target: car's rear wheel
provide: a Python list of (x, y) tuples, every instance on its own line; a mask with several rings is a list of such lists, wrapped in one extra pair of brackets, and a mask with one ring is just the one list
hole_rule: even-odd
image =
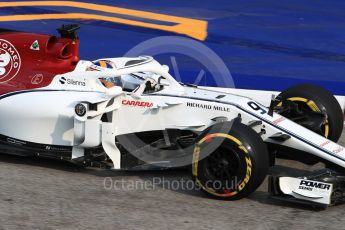
[(227, 199), (237, 199), (245, 197), (254, 192), (259, 185), (263, 182), (267, 173), (269, 166), (269, 155), (266, 146), (260, 136), (251, 128), (239, 122), (225, 122), (214, 125), (203, 132), (197, 140), (193, 154), (192, 173), (193, 178), (198, 186), (206, 193), (215, 197)]
[(343, 128), (344, 119), (342, 110), (336, 98), (328, 91), (320, 86), (309, 84), (303, 84), (291, 87), (282, 92), (277, 96), (281, 101), (275, 105), (275, 111), (286, 117), (307, 128), (335, 142), (340, 138)]

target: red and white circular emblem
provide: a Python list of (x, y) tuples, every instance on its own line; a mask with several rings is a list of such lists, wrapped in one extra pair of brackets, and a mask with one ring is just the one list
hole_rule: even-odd
[(5, 40), (1, 39), (0, 40), (0, 83), (3, 83), (8, 81), (14, 78), (18, 73), (20, 69), (21, 63), (20, 55), (19, 54), (15, 47), (9, 42)]

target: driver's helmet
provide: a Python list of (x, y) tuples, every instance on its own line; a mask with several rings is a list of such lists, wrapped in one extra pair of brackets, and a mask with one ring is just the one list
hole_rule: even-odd
[(100, 82), (107, 88), (111, 88), (111, 87), (115, 86), (115, 83), (111, 81), (109, 80), (111, 79), (105, 78), (99, 78)]
[(108, 60), (96, 60), (98, 61), (94, 61), (93, 64), (100, 67), (110, 69), (114, 69), (115, 67), (114, 63), (112, 61)]

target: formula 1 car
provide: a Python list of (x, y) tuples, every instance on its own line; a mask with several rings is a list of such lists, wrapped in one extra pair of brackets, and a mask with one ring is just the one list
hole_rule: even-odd
[(329, 92), (318, 86), (305, 84), (289, 88), (273, 99), (268, 108), (250, 98), (179, 83), (169, 74), (169, 68), (146, 56), (130, 58), (104, 58), (93, 61), (79, 60), (78, 51), (79, 39), (76, 34), (77, 25), (68, 25), (58, 29), (61, 37), (4, 30), (0, 31), (0, 151), (7, 154), (30, 155), (60, 159), (87, 166), (109, 166), (115, 169), (131, 170), (157, 168), (190, 167), (193, 179), (201, 189), (212, 196), (228, 199), (239, 199), (250, 195), (264, 180), (276, 157), (289, 158), (312, 164), (320, 161), (325, 163), (329, 169), (299, 178), (285, 177), (270, 177), (270, 190), (275, 197), (325, 206), (342, 200), (345, 186), (342, 172), (345, 166), (345, 149), (336, 143), (343, 129), (343, 114), (337, 101)]

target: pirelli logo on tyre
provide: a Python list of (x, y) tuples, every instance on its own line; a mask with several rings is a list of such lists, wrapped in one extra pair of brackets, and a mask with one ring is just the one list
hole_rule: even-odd
[(9, 81), (15, 77), (18, 73), (20, 69), (21, 65), (21, 60), (19, 52), (16, 49), (10, 42), (6, 40), (0, 39), (0, 83), (3, 83)]

